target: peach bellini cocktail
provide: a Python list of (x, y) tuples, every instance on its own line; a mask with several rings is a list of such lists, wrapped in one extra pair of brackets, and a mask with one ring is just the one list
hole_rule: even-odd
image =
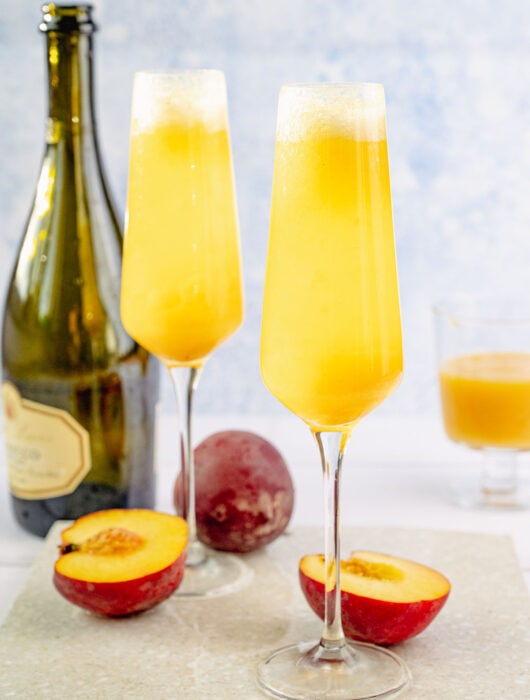
[[(229, 139), (221, 73), (207, 71), (194, 75), (184, 73), (175, 80), (163, 74), (138, 74), (135, 85), (136, 97), (132, 121), (130, 145), (130, 166), (125, 248), (127, 257), (124, 267), (122, 315), (130, 332), (142, 337), (153, 353), (170, 363), (199, 364), (224, 340), (236, 330), (242, 321), (242, 305), (237, 221)], [(149, 92), (160, 89), (155, 105)]]
[(196, 531), (193, 453), (191, 433), (192, 398), (202, 369), (209, 355), (238, 328), (242, 321), (243, 305), (238, 225), (228, 123), (225, 80), (221, 71), (198, 70), (170, 73), (140, 72), (135, 75), (132, 109), (129, 174), (122, 283), (121, 313), (124, 324), (131, 335), (162, 360), (170, 372), (176, 390), (181, 434), (179, 453), (185, 485), (184, 512), (189, 524), (188, 567), (179, 594), (207, 595), (226, 587), (239, 576), (241, 566), (228, 557), (207, 552), (198, 540)]
[[(276, 397), (298, 416), (317, 428), (349, 426), (381, 402), (399, 381), (402, 369), (402, 347), (384, 111), (378, 104), (348, 105), (345, 113), (339, 112), (339, 105), (325, 99), (323, 89), (322, 100), (330, 113), (321, 117), (308, 111), (311, 105), (291, 106), (294, 114), (283, 120), (280, 112), (276, 147), (266, 288), (263, 311), (262, 368), (264, 382)], [(283, 113), (289, 111), (289, 91), (283, 96)]]
[(347, 642), (342, 631), (340, 601), (339, 477), (344, 451), (354, 425), (377, 405), (398, 385), (402, 372), (402, 341), (387, 149), (385, 99), (381, 84), (339, 85), (319, 84), (283, 86), (279, 99), (269, 241), (263, 307), (261, 343), (261, 371), (264, 382), (273, 395), (309, 426), (318, 444), (324, 472), (326, 602), (324, 629), (320, 641), (283, 648), (264, 661), (259, 668), (259, 683), (269, 691), (283, 698), (348, 699), (387, 697), (408, 685), (408, 668), (392, 652), (371, 646)]

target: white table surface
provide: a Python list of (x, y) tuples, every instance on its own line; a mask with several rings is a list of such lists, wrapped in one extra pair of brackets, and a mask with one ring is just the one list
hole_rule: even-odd
[[(411, 538), (417, 528), (500, 534), (512, 536), (523, 576), (530, 591), (530, 510), (506, 511), (468, 510), (454, 505), (451, 495), (451, 482), (465, 474), (473, 475), (477, 468), (477, 454), (449, 443), (436, 419), (385, 419), (371, 415), (354, 431), (343, 465), (342, 494), (342, 521), (346, 525), (411, 527)], [(296, 502), (291, 525), (322, 525), (322, 482), (317, 448), (307, 428), (296, 418), (282, 414), (277, 416), (199, 415), (195, 418), (194, 443), (217, 430), (234, 429), (251, 430), (270, 440), (282, 453), (288, 464), (295, 484)], [(2, 451), (0, 458), (0, 623), (4, 620), (14, 599), (22, 588), (35, 558), (44, 541), (25, 532), (14, 521), (9, 500), (5, 462)], [(172, 492), (176, 469), (176, 416), (162, 415), (159, 423), (157, 461), (158, 468), (157, 509), (173, 513)], [(529, 463), (526, 457), (521, 462), (521, 478), (528, 481)], [(356, 547), (356, 543), (344, 542), (343, 554)]]

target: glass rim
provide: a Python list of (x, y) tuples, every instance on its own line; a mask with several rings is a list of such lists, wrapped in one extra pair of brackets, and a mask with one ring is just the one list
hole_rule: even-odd
[(42, 18), (39, 27), (40, 31), (47, 34), (60, 33), (73, 33), (78, 31), (82, 34), (89, 35), (96, 31), (97, 27), (92, 18), (94, 10), (94, 6), (92, 2), (79, 2), (67, 5), (54, 2), (47, 2), (41, 5)]
[(301, 82), (296, 81), (282, 84), (282, 88), (341, 88), (361, 87), (368, 88), (375, 88), (379, 89), (384, 87), (383, 83), (375, 81), (357, 81), (353, 82), (343, 81), (311, 81), (307, 82), (299, 81)]
[(383, 83), (377, 82), (342, 82), (292, 82), (282, 84), (280, 88), (280, 95), (287, 93), (298, 93), (301, 95), (319, 93), (327, 94), (336, 93), (337, 95), (344, 94), (344, 95), (353, 94), (361, 97), (363, 95), (368, 99), (375, 97), (378, 99), (384, 99), (385, 91)]
[(435, 317), (447, 320), (456, 325), (463, 323), (485, 325), (530, 325), (530, 304), (514, 297), (458, 297), (441, 299), (432, 304), (431, 308)]
[(203, 75), (213, 76), (218, 75), (224, 78), (225, 74), (221, 69), (209, 68), (170, 69), (151, 69), (147, 68), (134, 71), (134, 76), (142, 76), (165, 77), (169, 78), (174, 77), (179, 77)]

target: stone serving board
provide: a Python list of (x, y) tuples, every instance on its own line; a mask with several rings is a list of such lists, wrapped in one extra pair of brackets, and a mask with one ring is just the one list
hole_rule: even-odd
[[(256, 665), (271, 651), (290, 642), (318, 638), (322, 624), (306, 604), (297, 581), (297, 564), (301, 555), (321, 551), (322, 533), (318, 528), (295, 528), (261, 552), (241, 557), (248, 568), (244, 586), (237, 592), (207, 599), (173, 597), (150, 611), (130, 618), (108, 619), (87, 613), (64, 600), (52, 585), (52, 572), (63, 521), (52, 528), (22, 590), (0, 631), (0, 698), (78, 699), (205, 700), (256, 700), (267, 697), (256, 684)], [(370, 549), (410, 558), (438, 569), (452, 581), (452, 592), (442, 612), (420, 636), (392, 648), (409, 664), (414, 684), (399, 697), (412, 700), (500, 700), (528, 700), (530, 696), (530, 600), (509, 536), (388, 528), (344, 528), (342, 540), (344, 556), (354, 549)]]

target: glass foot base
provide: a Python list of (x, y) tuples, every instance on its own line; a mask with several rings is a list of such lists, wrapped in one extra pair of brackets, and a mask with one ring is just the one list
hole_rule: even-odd
[(410, 682), (411, 678), (409, 670), (400, 658), (386, 649), (363, 643), (349, 643), (340, 649), (339, 654), (330, 654), (318, 641), (286, 647), (275, 652), (258, 667), (258, 679), (262, 688), (277, 697), (293, 700), (364, 700), (379, 698), (395, 698)]
[(470, 509), (497, 510), (522, 510), (530, 508), (530, 489), (526, 483), (521, 482), (516, 489), (495, 489), (482, 487), (479, 480), (461, 478), (451, 482), (451, 497), (454, 504), (461, 508)]
[(206, 559), (202, 563), (192, 566), (186, 566), (185, 573), (179, 588), (175, 591), (174, 596), (201, 597), (212, 597), (226, 595), (237, 591), (246, 586), (253, 576), (253, 571), (241, 558), (234, 555), (217, 552), (209, 552)]

